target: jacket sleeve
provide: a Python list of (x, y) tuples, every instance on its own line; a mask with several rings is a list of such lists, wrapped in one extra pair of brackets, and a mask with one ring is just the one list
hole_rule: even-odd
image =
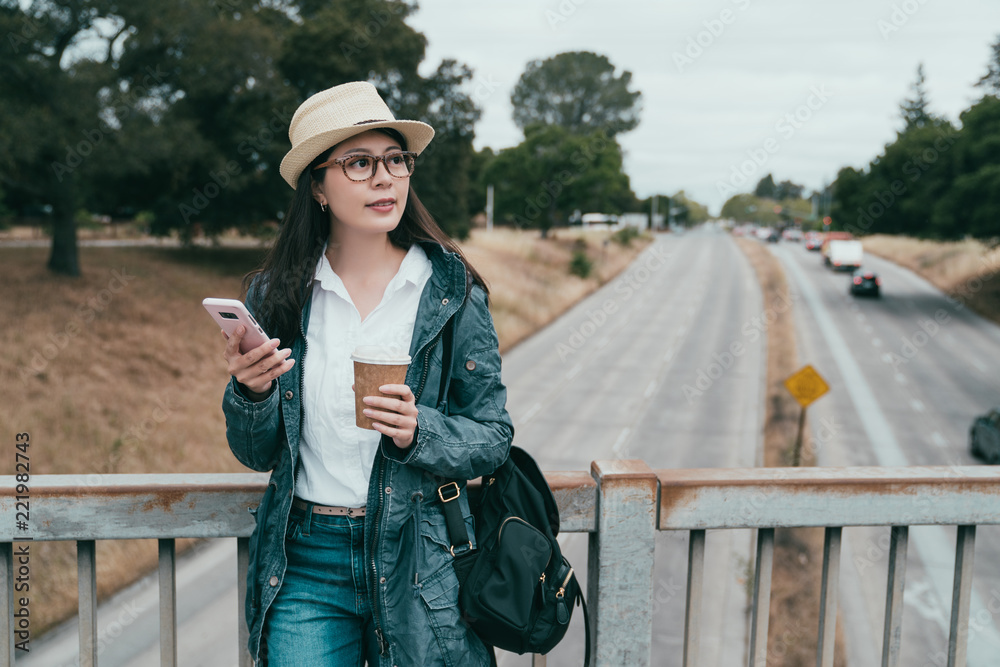
[[(226, 435), (231, 451), (242, 464), (256, 471), (265, 472), (271, 470), (277, 463), (280, 449), (281, 431), (281, 414), (277, 390), (273, 390), (267, 398), (259, 402), (250, 401), (241, 391), (235, 377), (231, 377), (225, 389), (222, 406), (226, 421)], [(247, 308), (256, 317), (252, 305), (256, 282), (249, 288), (246, 303)]]
[(449, 415), (445, 415), (431, 406), (419, 405), (415, 441), (408, 450), (399, 448), (386, 435), (381, 438), (383, 452), (386, 456), (444, 477), (468, 480), (493, 472), (506, 459), (513, 436), (513, 424), (506, 410), (506, 389), (501, 380), (501, 361), (495, 327), (489, 311), (485, 292), (475, 285), (455, 324), (451, 382), (448, 399)]

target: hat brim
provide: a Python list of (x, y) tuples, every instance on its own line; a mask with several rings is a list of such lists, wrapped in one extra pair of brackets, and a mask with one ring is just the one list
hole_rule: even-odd
[(328, 149), (351, 137), (373, 129), (386, 128), (395, 129), (403, 135), (407, 144), (406, 149), (419, 154), (429, 144), (435, 133), (431, 126), (420, 121), (398, 120), (386, 120), (355, 125), (344, 128), (338, 128), (315, 134), (291, 149), (282, 160), (279, 169), (280, 174), (292, 188), (296, 189), (298, 180), (303, 170), (318, 156)]

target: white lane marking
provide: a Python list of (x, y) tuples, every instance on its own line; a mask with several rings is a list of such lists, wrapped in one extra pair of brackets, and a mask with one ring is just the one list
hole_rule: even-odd
[(674, 352), (672, 348), (671, 348), (666, 351), (666, 352), (663, 359), (664, 362), (669, 362), (672, 358)]
[(566, 379), (571, 379), (577, 375), (582, 369), (582, 364), (578, 362), (575, 366), (568, 371), (566, 375)]
[(644, 396), (645, 398), (649, 398), (655, 391), (657, 384), (655, 380), (650, 382), (645, 391)]
[(947, 440), (938, 432), (933, 432), (931, 436), (932, 442), (939, 447), (944, 448), (948, 446)]
[[(876, 398), (831, 316), (826, 309), (816, 289), (795, 260), (783, 263), (792, 273), (824, 339), (834, 358), (879, 465), (886, 467), (906, 466), (908, 461)], [(949, 541), (942, 527), (928, 526), (921, 531), (911, 531), (910, 538), (916, 548), (937, 594), (938, 621), (943, 633), (948, 634), (944, 609), (951, 602), (953, 573), (936, 564), (953, 562), (954, 558), (948, 547)], [(987, 645), (1000, 645), (997, 629), (992, 621), (981, 627), (982, 634), (968, 646), (968, 665), (977, 667), (995, 664), (995, 649)], [(970, 617), (993, 618), (974, 588), (971, 595)]]
[(896, 382), (902, 385), (906, 385), (908, 381), (905, 375), (902, 375), (904, 374), (896, 372), (895, 377)]
[(609, 336), (605, 336), (599, 340), (597, 344), (598, 349), (602, 348), (607, 345), (610, 341), (610, 337)]
[(534, 416), (540, 411), (542, 406), (541, 403), (536, 403), (533, 407), (529, 409), (527, 413), (522, 417), (521, 424), (526, 424)]
[(919, 413), (923, 413), (925, 410), (925, 406), (920, 400), (916, 399), (911, 399), (911, 406), (913, 410)]

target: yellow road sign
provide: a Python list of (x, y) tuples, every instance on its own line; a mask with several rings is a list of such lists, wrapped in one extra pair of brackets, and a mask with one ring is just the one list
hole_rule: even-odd
[(829, 386), (814, 368), (810, 365), (806, 365), (784, 381), (785, 386), (790, 393), (804, 408), (829, 391)]

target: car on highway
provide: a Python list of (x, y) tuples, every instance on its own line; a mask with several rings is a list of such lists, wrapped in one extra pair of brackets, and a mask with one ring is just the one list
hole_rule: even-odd
[(805, 249), (812, 251), (817, 251), (821, 250), (823, 239), (822, 233), (811, 231), (805, 234)]
[(853, 270), (850, 285), (850, 294), (856, 296), (868, 296), (879, 297), (881, 283), (880, 279), (876, 273), (870, 270), (860, 268)]
[(994, 408), (985, 415), (977, 417), (970, 428), (969, 436), (970, 450), (973, 455), (980, 458), (987, 463), (993, 464), (1000, 463), (1000, 410)]

